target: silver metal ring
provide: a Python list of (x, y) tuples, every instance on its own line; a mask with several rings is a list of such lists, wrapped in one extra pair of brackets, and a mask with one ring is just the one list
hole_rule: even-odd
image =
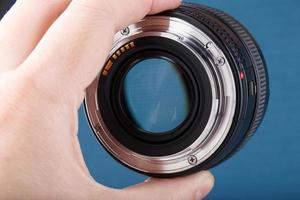
[[(204, 66), (209, 78), (212, 91), (212, 108), (209, 120), (203, 132), (199, 134), (199, 138), (187, 148), (175, 154), (161, 157), (154, 157), (142, 155), (132, 151), (116, 140), (109, 131), (103, 121), (103, 117), (99, 108), (97, 96), (98, 86), (100, 74), (96, 79), (88, 88), (86, 92), (86, 105), (88, 117), (94, 131), (101, 142), (111, 154), (126, 165), (143, 172), (165, 174), (180, 172), (191, 168), (202, 163), (210, 157), (220, 146), (228, 134), (232, 124), (236, 108), (236, 88), (232, 70), (228, 61), (224, 53), (209, 36), (191, 24), (178, 18), (162, 16), (152, 16), (128, 27), (126, 34), (122, 31), (117, 33), (114, 40), (113, 47), (110, 53), (109, 58), (117, 50), (124, 45), (138, 38), (153, 36), (164, 37), (178, 42), (188, 48), (199, 60)], [(198, 53), (199, 49), (194, 47), (200, 47), (202, 51), (207, 51), (207, 58), (211, 65), (208, 65), (204, 59)]]

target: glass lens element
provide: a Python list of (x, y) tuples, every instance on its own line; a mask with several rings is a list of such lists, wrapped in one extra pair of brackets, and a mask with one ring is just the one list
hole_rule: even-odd
[(124, 83), (124, 97), (127, 108), (132, 118), (137, 126), (145, 131), (155, 134), (161, 134), (174, 129), (180, 125), (187, 117), (189, 113), (189, 96), (186, 84), (182, 75), (177, 66), (172, 62), (165, 59), (151, 58), (142, 61), (133, 66), (126, 76)]

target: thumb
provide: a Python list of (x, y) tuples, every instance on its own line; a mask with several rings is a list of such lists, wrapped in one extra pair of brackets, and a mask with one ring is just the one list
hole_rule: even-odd
[(173, 179), (150, 179), (146, 182), (125, 189), (126, 194), (128, 197), (128, 199), (170, 199), (179, 200), (183, 199), (186, 200), (192, 199), (193, 200), (199, 200), (204, 198), (211, 190), (213, 186), (214, 182), (214, 176), (209, 172), (205, 171), (197, 174), (185, 177), (181, 177)]

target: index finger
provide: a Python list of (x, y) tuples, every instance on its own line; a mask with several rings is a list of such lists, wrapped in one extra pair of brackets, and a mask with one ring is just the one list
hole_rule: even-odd
[(26, 58), (32, 51), (49, 27), (68, 5), (71, 0), (49, 0), (45, 1), (35, 0), (23, 0), (21, 1), (17, 1), (1, 21), (0, 26), (0, 73), (12, 70), (18, 67)]
[(26, 73), (35, 74), (41, 87), (50, 88), (50, 89), (63, 91), (69, 95), (75, 95), (84, 91), (97, 75), (105, 61), (110, 50), (116, 29), (139, 20), (149, 13), (158, 12), (179, 6), (180, 0), (147, 0), (101, 1), (100, 5), (98, 0), (78, 0), (72, 2), (66, 10), (51, 27), (39, 44), (20, 69), (25, 71)]

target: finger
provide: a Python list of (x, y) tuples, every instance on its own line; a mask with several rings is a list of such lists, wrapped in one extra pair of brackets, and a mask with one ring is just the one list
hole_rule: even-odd
[(146, 3), (142, 3), (138, 8), (136, 5), (137, 1), (135, 0), (127, 0), (126, 3), (127, 10), (126, 8), (125, 10), (123, 6), (120, 6), (120, 2), (116, 1), (111, 1), (112, 6), (114, 10), (117, 10), (118, 15), (113, 15), (116, 19), (117, 24), (116, 25), (118, 30), (123, 28), (130, 24), (131, 24), (144, 17), (148, 14), (155, 14), (160, 12), (164, 10), (175, 8), (181, 3), (181, 0), (167, 0), (169, 1), (163, 0), (145, 0), (141, 1)]
[(5, 16), (2, 20), (0, 24), (0, 73), (14, 69), (22, 63), (32, 51), (48, 28), (67, 6), (70, 0), (49, 0), (45, 1), (37, 0), (19, 0)]
[[(31, 74), (36, 74), (40, 86), (47, 88), (48, 91), (59, 90), (63, 93), (70, 96), (72, 91), (78, 93), (83, 92), (86, 88), (94, 79), (99, 72), (104, 63), (112, 44), (112, 42), (116, 27), (122, 26), (112, 18), (113, 15), (123, 19), (121, 23), (126, 24), (140, 19), (148, 13), (153, 11), (158, 12), (168, 8), (173, 8), (179, 5), (179, 0), (164, 0), (165, 3), (158, 3), (159, 0), (140, 0), (108, 1), (86, 0), (74, 0), (66, 10), (52, 26), (45, 35), (37, 47), (25, 62), (22, 68), (30, 68), (27, 72)], [(116, 9), (112, 2), (122, 8), (122, 10)], [(137, 14), (134, 10), (138, 10)]]
[(168, 179), (164, 180), (158, 179), (152, 179), (148, 181), (132, 187), (125, 189), (126, 196), (130, 199), (167, 199), (190, 200), (188, 199), (195, 200), (199, 200), (204, 198), (210, 192), (212, 188), (214, 183), (214, 179), (211, 173), (207, 172), (200, 172), (200, 173), (186, 177), (182, 177), (174, 179)]

